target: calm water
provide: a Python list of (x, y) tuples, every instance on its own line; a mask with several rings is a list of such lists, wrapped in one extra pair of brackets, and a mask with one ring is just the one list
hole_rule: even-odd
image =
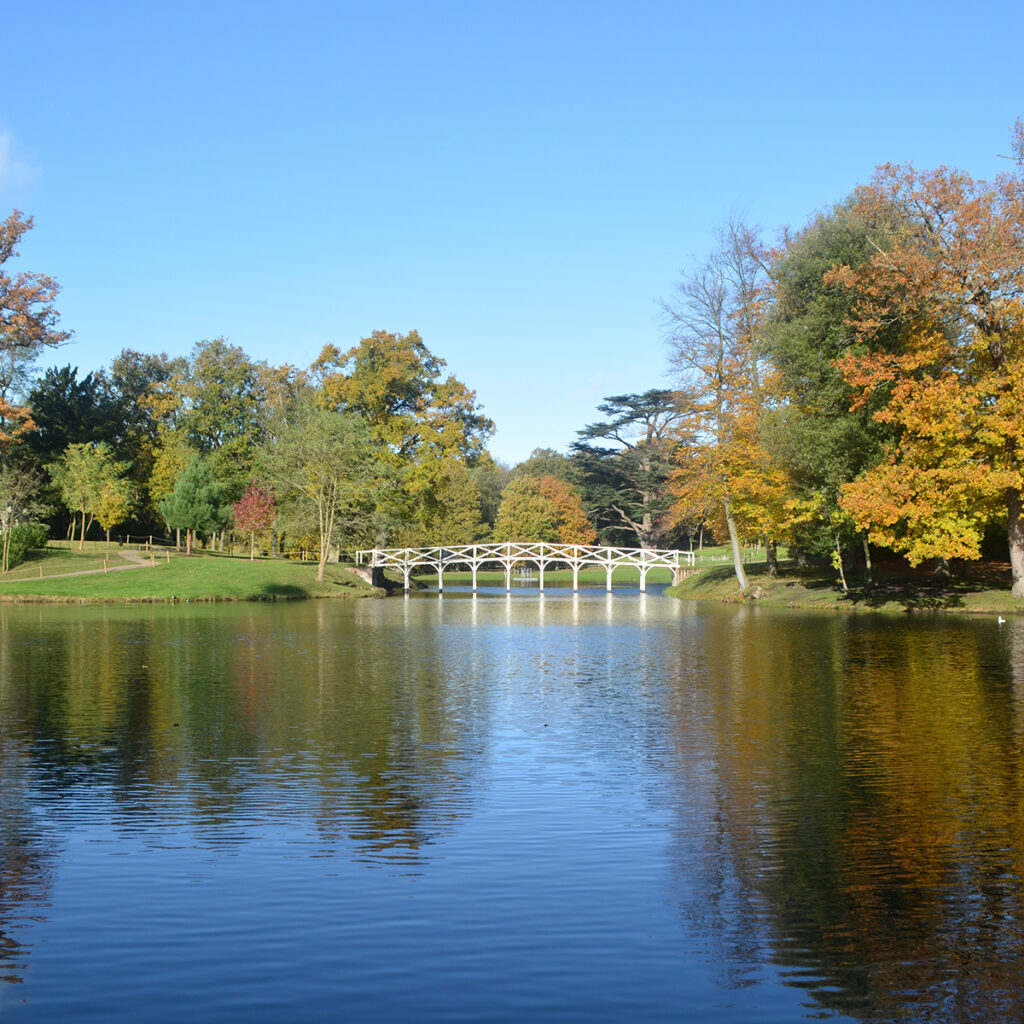
[(948, 618), (829, 617), (680, 603), (656, 594), (547, 591), (364, 601), (213, 607), (96, 608), (0, 607), (0, 1013), (14, 1021), (786, 1021), (820, 1017), (863, 1020), (991, 1021), (1024, 1019), (1024, 623)]

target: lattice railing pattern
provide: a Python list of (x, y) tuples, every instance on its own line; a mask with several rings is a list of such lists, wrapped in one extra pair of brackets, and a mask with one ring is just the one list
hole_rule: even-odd
[(614, 569), (628, 567), (640, 571), (640, 589), (645, 590), (647, 573), (654, 568), (671, 568), (676, 579), (682, 564), (694, 565), (694, 552), (671, 549), (631, 548), (540, 542), (507, 541), (498, 543), (411, 548), (375, 548), (357, 552), (357, 562), (375, 568), (392, 568), (403, 573), (405, 588), (409, 589), (410, 572), (421, 567), (431, 568), (438, 573), (439, 589), (443, 589), (443, 575), (446, 570), (461, 567), (467, 568), (472, 572), (473, 590), (477, 590), (477, 574), (483, 566), (498, 564), (505, 569), (506, 589), (511, 589), (512, 569), (518, 565), (535, 565), (539, 572), (540, 590), (544, 589), (544, 571), (551, 565), (565, 565), (573, 571), (573, 589), (578, 591), (578, 575), (581, 568), (596, 567), (606, 569), (607, 590), (611, 587)]

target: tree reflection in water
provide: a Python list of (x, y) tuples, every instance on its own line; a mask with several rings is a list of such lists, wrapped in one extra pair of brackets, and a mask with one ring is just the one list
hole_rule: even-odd
[(30, 948), (31, 923), (41, 918), (53, 881), (56, 844), (46, 837), (32, 810), (27, 794), (26, 778), (29, 759), (21, 743), (6, 735), (0, 722), (0, 982), (20, 983), (24, 976)]
[[(616, 963), (641, 945), (668, 876), (684, 918), (667, 913), (666, 948), (688, 942), (720, 990), (757, 989), (773, 972), (804, 993), (808, 1015), (845, 1013), (863, 1019), (1024, 1020), (1024, 990), (1015, 968), (1024, 953), (1024, 753), (1024, 624), (947, 619), (806, 616), (726, 607), (680, 612), (676, 603), (601, 595), (558, 600), (362, 602), (353, 607), (90, 609), (46, 613), (0, 608), (0, 756), (2, 973), (9, 981), (24, 977), (33, 916), (46, 915), (63, 842), (92, 820), (116, 853), (157, 852), (136, 869), (140, 878), (178, 851), (176, 882), (212, 861), (226, 906), (240, 865), (246, 904), (250, 872), (290, 885), (295, 857), (324, 859), (351, 884), (302, 890), (310, 917), (281, 915), (299, 946), (324, 894), (336, 899), (365, 886), (385, 902), (358, 904), (368, 930), (398, 942), (411, 920), (429, 934), (458, 931), (443, 919), (398, 915), (381, 932), (374, 915), (406, 896), (376, 876), (431, 874), (432, 916), (463, 890), (468, 902), (450, 920), (496, 927), (490, 939), (528, 965), (536, 935), (506, 933), (549, 912), (513, 881), (524, 878), (565, 916), (607, 925), (600, 903), (611, 888), (636, 915), (636, 933), (571, 933)], [(677, 983), (655, 956), (642, 982), (654, 1005)], [(451, 948), (474, 963), (489, 983), (505, 968), (453, 942)], [(571, 979), (587, 972), (569, 951), (554, 969)], [(401, 955), (426, 957), (420, 977), (446, 967), (419, 945)], [(92, 865), (108, 886), (120, 884), (110, 855)], [(320, 950), (347, 934), (326, 915)], [(565, 821), (580, 821), (597, 854), (582, 848)], [(453, 865), (475, 860), (480, 875), (466, 880)], [(672, 862), (658, 846), (671, 829)], [(611, 880), (602, 858), (606, 849), (619, 876)], [(398, 868), (395, 872), (364, 873), (365, 864)], [(558, 837), (548, 847), (527, 832)]]
[(719, 942), (728, 985), (750, 983), (756, 962), (770, 961), (826, 1008), (866, 1019), (1024, 1020), (1024, 983), (1018, 966), (1024, 956), (1024, 765), (1021, 740), (1024, 627), (944, 620), (911, 623), (862, 617), (815, 620), (762, 614), (748, 616), (738, 640), (736, 616), (709, 616), (706, 655), (676, 669), (673, 716), (677, 748), (713, 750), (712, 763), (699, 766), (704, 782), (694, 777), (695, 764), (682, 759), (683, 793), (705, 787), (715, 827), (703, 839), (703, 876), (697, 889), (682, 886), (686, 916)]

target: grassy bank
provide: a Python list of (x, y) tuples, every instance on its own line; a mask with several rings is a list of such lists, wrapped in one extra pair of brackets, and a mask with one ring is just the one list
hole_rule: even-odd
[(316, 563), (302, 563), (280, 559), (250, 561), (246, 558), (207, 554), (189, 556), (159, 553), (154, 564), (125, 569), (130, 563), (112, 550), (104, 573), (104, 545), (87, 546), (83, 553), (60, 546), (32, 552), (27, 560), (0, 581), (0, 601), (88, 602), (254, 601), (374, 596), (381, 593), (340, 565), (328, 565), (323, 583), (316, 582)]
[(665, 593), (684, 599), (730, 602), (750, 601), (760, 605), (776, 607), (894, 612), (933, 611), (986, 614), (1024, 614), (1024, 601), (1012, 598), (1009, 566), (996, 563), (973, 564), (949, 578), (937, 577), (926, 568), (912, 569), (902, 564), (876, 566), (873, 583), (869, 586), (859, 577), (848, 576), (849, 595), (843, 593), (835, 571), (827, 567), (798, 568), (792, 563), (781, 563), (779, 576), (771, 577), (764, 562), (746, 565), (753, 597), (740, 595), (731, 565), (701, 569)]

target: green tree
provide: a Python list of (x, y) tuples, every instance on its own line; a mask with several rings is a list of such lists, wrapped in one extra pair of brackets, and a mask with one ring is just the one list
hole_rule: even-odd
[[(837, 361), (848, 352), (864, 350), (850, 321), (858, 298), (852, 290), (825, 278), (837, 266), (858, 267), (887, 245), (891, 229), (882, 221), (872, 229), (847, 202), (815, 218), (801, 233), (787, 239), (774, 262), (775, 297), (766, 327), (767, 352), (777, 373), (783, 400), (764, 423), (766, 444), (786, 468), (792, 482), (809, 507), (810, 515), (794, 536), (801, 547), (820, 555), (853, 541), (853, 524), (840, 509), (841, 488), (881, 458), (882, 444), (892, 433), (876, 421), (873, 415), (884, 402), (884, 388), (854, 408), (854, 391), (842, 374)], [(893, 350), (897, 333), (890, 327), (872, 339), (875, 347)], [(870, 556), (864, 534), (865, 559), (870, 572)]]
[(573, 459), (553, 449), (547, 448), (535, 448), (527, 459), (513, 467), (511, 475), (537, 477), (550, 476), (576, 486), (580, 483), (580, 474), (578, 465)]
[(557, 542), (559, 538), (557, 512), (551, 501), (541, 495), (537, 477), (516, 477), (506, 486), (494, 525), (493, 536), (495, 541), (540, 541)]
[(47, 461), (55, 458), (70, 445), (93, 442), (111, 442), (114, 429), (114, 418), (107, 399), (102, 375), (90, 373), (79, 381), (77, 368), (67, 365), (60, 368), (49, 368), (28, 393), (28, 403), (38, 430), (28, 438), (28, 447), (40, 458)]
[(522, 476), (514, 478), (505, 489), (493, 531), (494, 539), (500, 541), (545, 541), (572, 544), (592, 544), (597, 536), (583, 508), (578, 491), (571, 484), (552, 476)]
[(400, 546), (418, 547), (442, 544), (470, 544), (480, 539), (487, 532), (487, 525), (482, 521), (480, 493), (470, 472), (462, 462), (453, 459), (447, 461), (436, 478), (436, 484), (427, 499), (419, 503), (416, 510), (420, 517), (397, 530), (395, 541)]
[(178, 367), (170, 377), (152, 384), (144, 403), (158, 421), (162, 442), (167, 445), (182, 445), (212, 458), (216, 475), (229, 490), (239, 493), (251, 474), (252, 465), (262, 441), (266, 409), (260, 369), (240, 347), (230, 345), (222, 338), (196, 343), (187, 364)]
[(177, 478), (173, 491), (159, 502), (159, 511), (171, 528), (186, 531), (186, 554), (191, 554), (193, 539), (198, 534), (211, 535), (224, 526), (227, 520), (227, 513), (225, 489), (216, 476), (213, 465), (207, 457), (196, 454)]
[(121, 479), (127, 467), (115, 459), (113, 451), (106, 442), (96, 444), (82, 443), (69, 445), (56, 462), (50, 465), (49, 471), (65, 505), (73, 515), (81, 515), (80, 551), (84, 545), (85, 536), (91, 523), (101, 508), (105, 487)]
[(0, 529), (2, 549), (0, 556), (0, 573), (7, 573), (12, 566), (12, 533), (19, 524), (27, 521), (30, 516), (46, 512), (36, 499), (43, 479), (34, 467), (0, 463)]
[(356, 413), (363, 417), (380, 457), (397, 471), (390, 518), (422, 523), (431, 516), (429, 507), (434, 495), (445, 487), (444, 475), (452, 459), (472, 467), (484, 455), (486, 442), (495, 425), (481, 413), (474, 393), (453, 375), (444, 375), (446, 363), (429, 351), (415, 330), (406, 335), (377, 331), (343, 354), (334, 346), (325, 347), (311, 369), (311, 377), (317, 388), (317, 403), (325, 408)]
[[(572, 457), (581, 480), (585, 506), (601, 528), (607, 540), (619, 540), (623, 532), (642, 548), (658, 547), (667, 528), (674, 497), (668, 484), (674, 468), (673, 454), (681, 442), (678, 429), (682, 416), (681, 404), (686, 400), (680, 392), (653, 388), (645, 393), (609, 396), (598, 408), (608, 419), (589, 425), (577, 433), (581, 439), (571, 446)], [(611, 442), (611, 446), (594, 443), (599, 441)]]
[(326, 564), (334, 547), (351, 541), (369, 539), (379, 527), (379, 516), (386, 515), (387, 469), (380, 461), (366, 421), (359, 415), (306, 406), (301, 408), (280, 428), (276, 443), (263, 449), (263, 467), (287, 522), (299, 532), (315, 532), (319, 547), (317, 579), (323, 580)]
[(473, 467), (468, 470), (479, 496), (481, 518), (487, 528), (492, 530), (500, 505), (502, 492), (511, 478), (511, 471), (508, 466), (493, 459), (489, 452), (485, 452)]
[(152, 523), (158, 516), (155, 501), (169, 493), (178, 474), (187, 462), (187, 458), (174, 468), (166, 487), (153, 494), (150, 485), (157, 466), (157, 451), (162, 443), (172, 443), (170, 437), (162, 439), (159, 422), (150, 403), (150, 396), (187, 367), (187, 361), (180, 357), (171, 358), (164, 354), (148, 354), (125, 348), (111, 363), (103, 377), (111, 429), (109, 438), (119, 457), (129, 463), (129, 476), (137, 489), (138, 501), (136, 514), (143, 522)]

